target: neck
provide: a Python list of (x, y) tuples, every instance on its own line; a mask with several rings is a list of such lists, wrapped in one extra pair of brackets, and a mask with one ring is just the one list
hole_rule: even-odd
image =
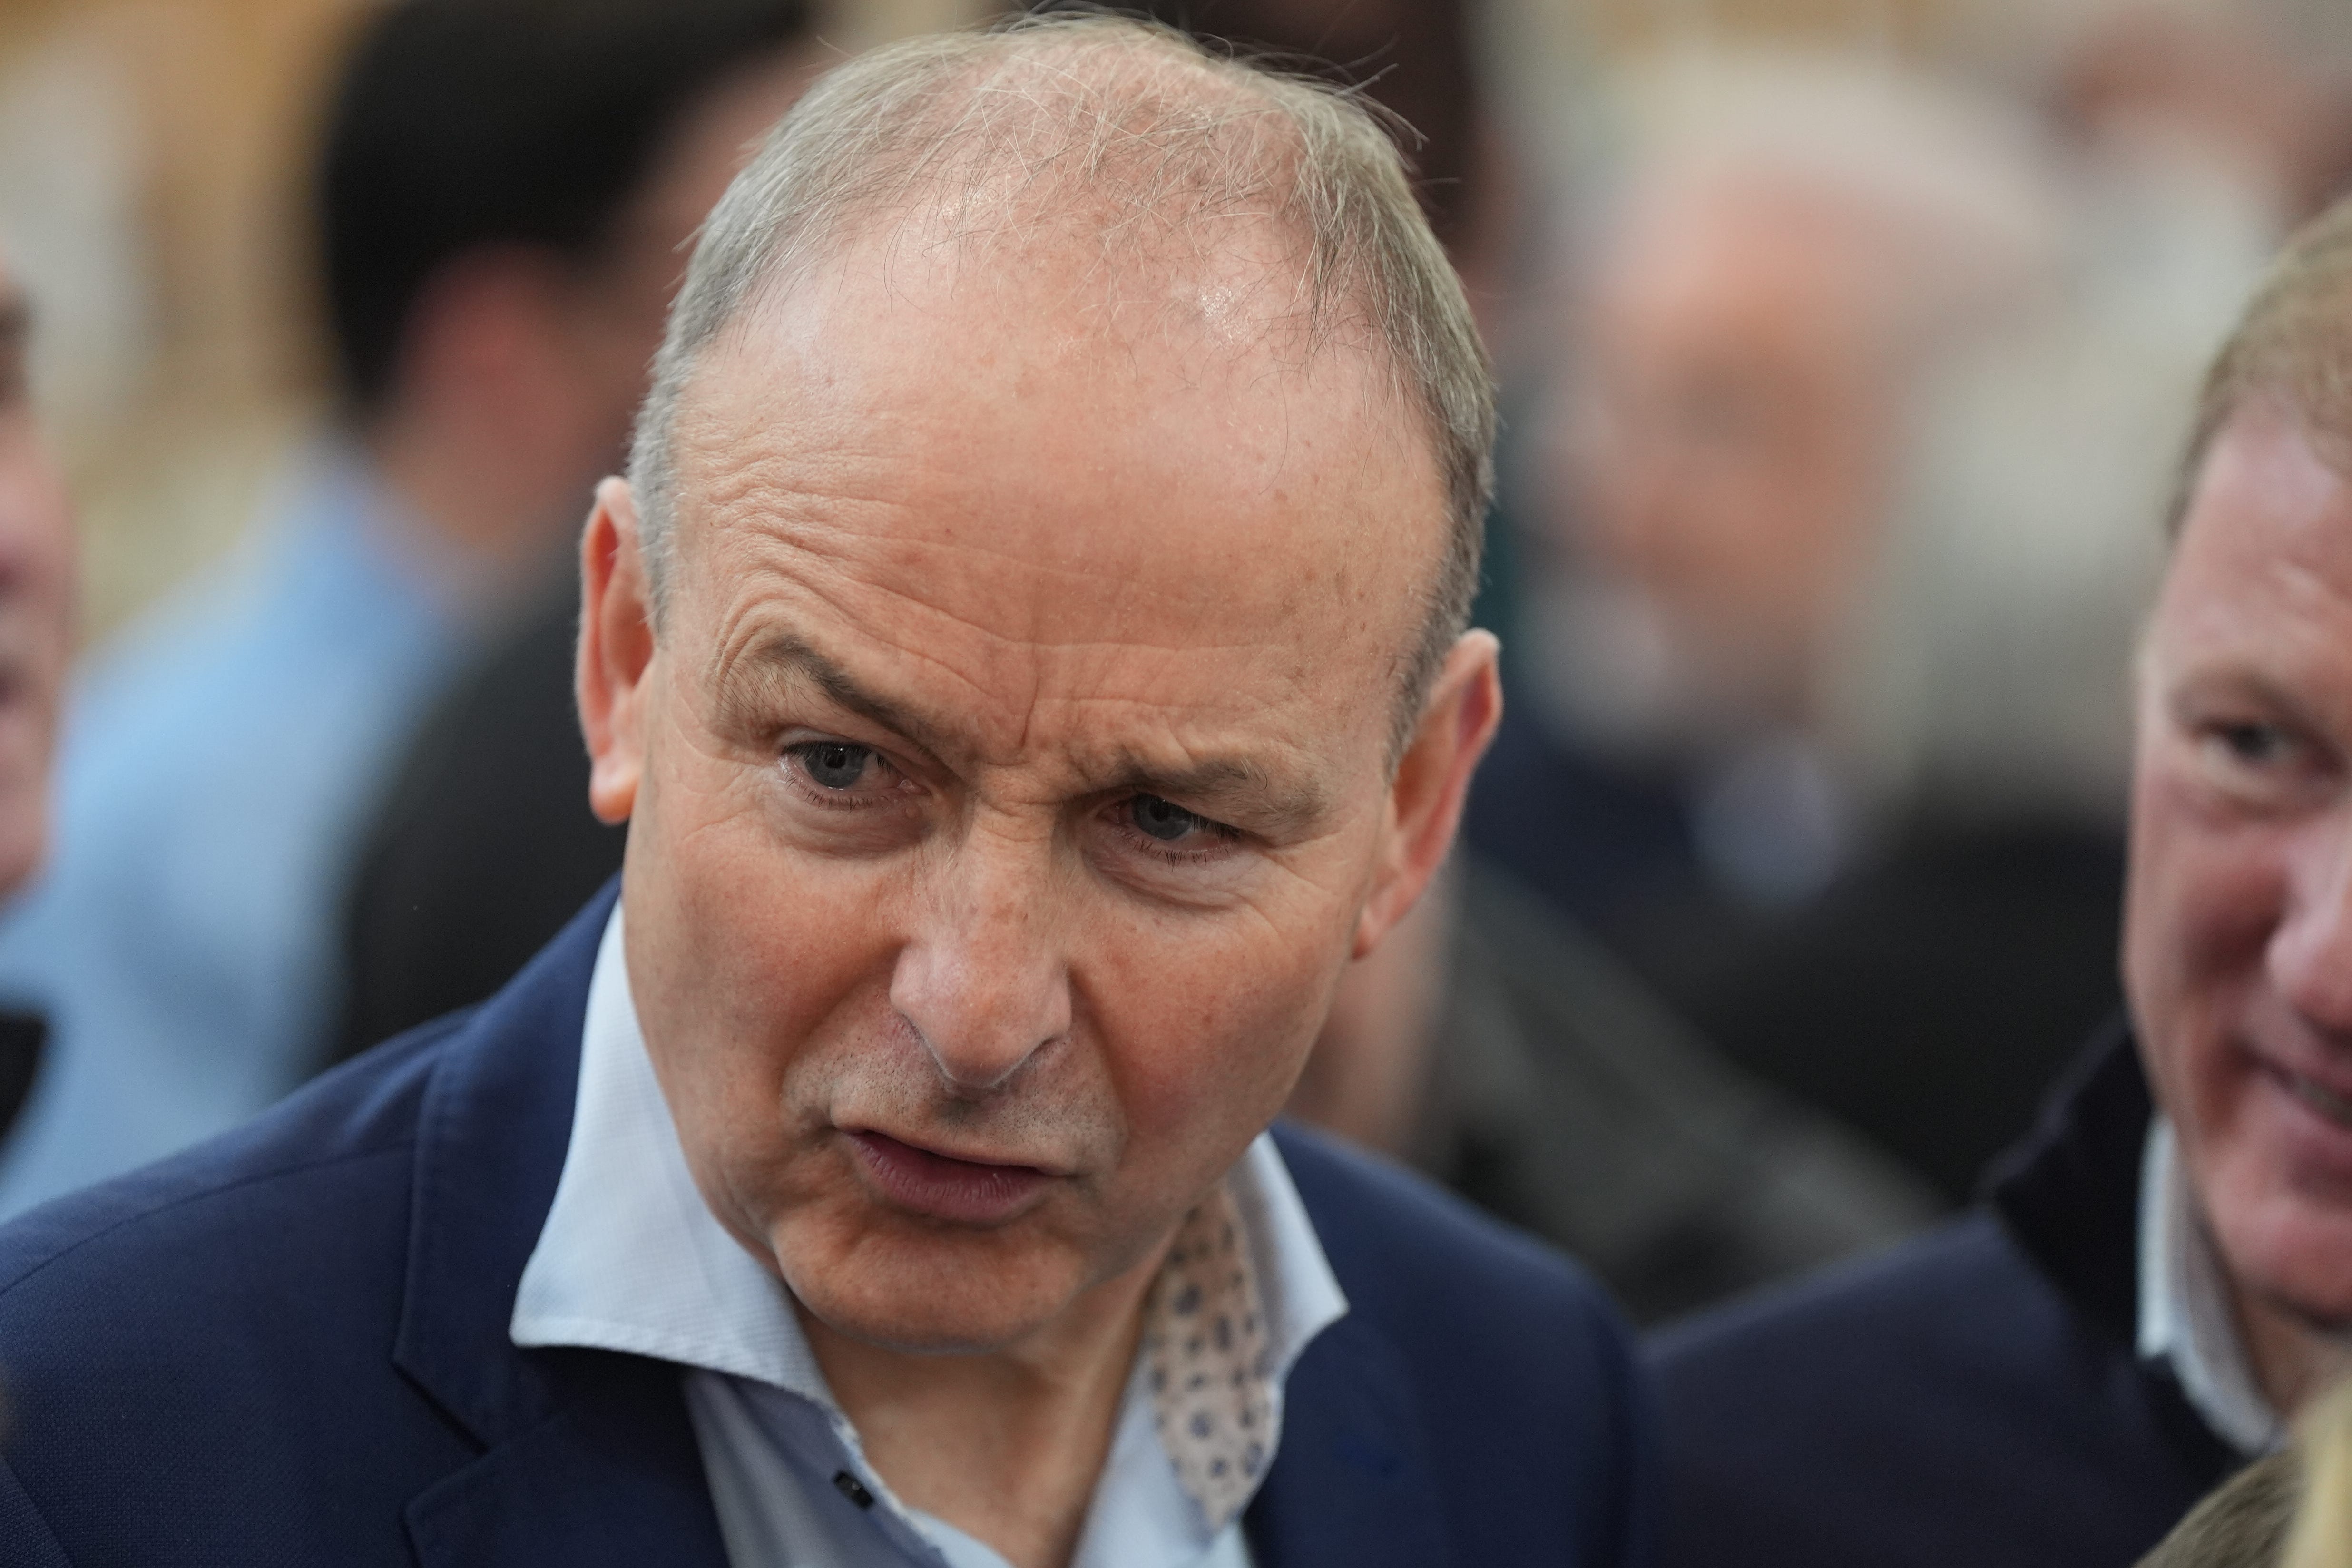
[(1165, 1240), (1139, 1266), (1086, 1292), (1061, 1318), (1011, 1349), (980, 1353), (916, 1353), (878, 1346), (839, 1334), (794, 1303), (814, 1354), (876, 1469), (905, 1503), (988, 1543), (1018, 1568), (1067, 1568), (1108, 1453), (1141, 1332), (1144, 1301), (1167, 1249)]

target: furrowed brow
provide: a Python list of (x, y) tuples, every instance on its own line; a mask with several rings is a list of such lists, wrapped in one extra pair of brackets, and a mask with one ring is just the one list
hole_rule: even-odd
[(1237, 817), (1240, 825), (1277, 838), (1303, 831), (1323, 816), (1328, 805), (1321, 791), (1308, 784), (1286, 781), (1250, 758), (1212, 758), (1176, 768), (1157, 767), (1138, 758), (1123, 757), (1110, 776), (1105, 791), (1150, 795), (1187, 805), (1214, 818)]
[(727, 690), (741, 694), (741, 681), (749, 680), (755, 690), (767, 690), (774, 684), (807, 683), (832, 705), (862, 717), (936, 753), (939, 738), (930, 727), (896, 705), (861, 688), (842, 668), (797, 637), (786, 633), (757, 645), (742, 662), (741, 672), (727, 680)]

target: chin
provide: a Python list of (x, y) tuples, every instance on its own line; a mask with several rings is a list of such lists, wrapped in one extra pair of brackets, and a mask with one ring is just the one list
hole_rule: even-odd
[(1001, 1351), (1034, 1334), (1068, 1309), (1087, 1283), (1076, 1260), (1044, 1238), (1016, 1238), (1002, 1233), (959, 1234), (894, 1226), (886, 1221), (858, 1236), (831, 1241), (793, 1237), (782, 1226), (771, 1237), (786, 1281), (803, 1307), (835, 1333), (872, 1345), (914, 1353), (976, 1353)]
[(2219, 1247), (2241, 1287), (2274, 1309), (2324, 1331), (2337, 1332), (2352, 1325), (2352, 1205), (2295, 1191), (2281, 1172), (2223, 1173), (2216, 1183), (2210, 1206)]

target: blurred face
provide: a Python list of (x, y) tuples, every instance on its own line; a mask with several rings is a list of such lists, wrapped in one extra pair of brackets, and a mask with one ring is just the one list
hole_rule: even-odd
[(70, 648), (73, 542), (63, 487), (37, 428), (26, 381), (28, 307), (5, 259), (0, 256), (0, 893), (16, 889), (36, 868), (46, 840), (48, 776), (55, 740), (59, 700)]
[(574, 282), (560, 317), (561, 367), (549, 393), (566, 401), (583, 473), (609, 472), (621, 460), (635, 414), (646, 393), (646, 369), (661, 342), (668, 305), (684, 273), (687, 252), (695, 232), (763, 136), (797, 100), (821, 64), (813, 49), (790, 50), (726, 79), (682, 119), (626, 208), (614, 220), (613, 235), (598, 265)]
[(1717, 176), (1668, 181), (1633, 209), (1599, 267), (1583, 314), (1586, 385), (1569, 414), (1566, 492), (1586, 558), (1650, 602), (1692, 678), (1731, 706), (1785, 710), (1801, 702), (1822, 625), (1840, 608), (1878, 509), (1888, 435), (1884, 344), (1873, 333), (1874, 255), (1855, 218), (1833, 204), (1771, 184)]
[(868, 247), (755, 316), (700, 374), (683, 415), (677, 577), (657, 638), (642, 629), (642, 577), (625, 488), (611, 482), (589, 539), (582, 687), (601, 813), (633, 816), (625, 895), (631, 973), (647, 1039), (698, 1179), (715, 1213), (833, 1330), (889, 1347), (988, 1350), (1049, 1329), (1093, 1290), (1150, 1265), (1172, 1227), (1276, 1113), (1298, 1072), (1341, 967), (1388, 930), (1444, 851), (1468, 770), (1496, 716), (1491, 640), (1475, 633), (1455, 650), (1420, 738), (1391, 780), (1393, 660), (1417, 630), (1416, 588), (1436, 560), (1444, 502), (1429, 447), (1352, 349), (1327, 350), (1306, 366), (1269, 347), (1253, 267), (1202, 282), (1135, 273), (1103, 283), (1099, 249), (956, 269), (954, 247), (904, 246), (887, 259)]
[(2144, 1056), (2231, 1273), (2252, 1298), (2306, 1323), (2352, 1324), (2352, 489), (2287, 416), (2256, 405), (2226, 427), (2207, 460), (2142, 654), (2125, 973)]

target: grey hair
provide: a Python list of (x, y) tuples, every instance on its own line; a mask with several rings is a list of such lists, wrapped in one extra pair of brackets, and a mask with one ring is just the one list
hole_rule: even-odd
[(1126, 235), (1138, 219), (1263, 216), (1304, 246), (1301, 300), (1310, 352), (1347, 324), (1384, 344), (1392, 388), (1432, 434), (1445, 489), (1449, 526), (1439, 568), (1427, 586), (1421, 637), (1399, 658), (1399, 754), (1446, 654), (1469, 621), (1493, 486), (1495, 384), (1461, 284), (1421, 211), (1395, 142), (1351, 94), (1208, 53), (1182, 34), (1149, 23), (1096, 15), (1025, 16), (990, 29), (915, 38), (859, 56), (828, 74), (787, 114), (709, 217), (673, 310), (636, 427), (630, 468), (656, 628), (675, 577), (676, 429), (682, 402), (704, 353), (761, 300), (814, 265), (856, 219), (932, 213), (1008, 174), (1034, 205), (1085, 197), (1102, 237)]

